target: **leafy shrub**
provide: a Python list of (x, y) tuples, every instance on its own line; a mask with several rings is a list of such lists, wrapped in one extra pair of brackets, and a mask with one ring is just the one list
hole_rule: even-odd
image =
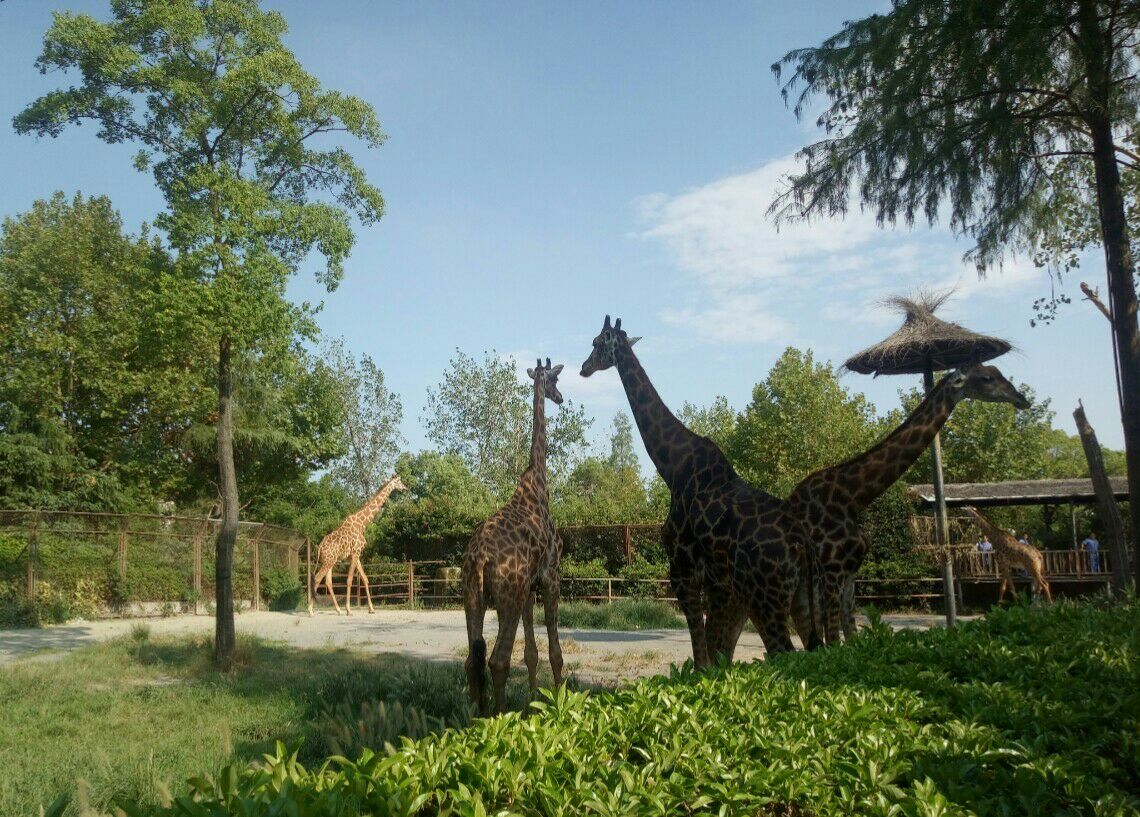
[(869, 815), (1136, 814), (1140, 808), (1140, 686), (1135, 681), (1140, 652), (1140, 601), (1119, 605), (1016, 606), (954, 629), (894, 632), (879, 623), (841, 647), (694, 672), (691, 665), (612, 693), (593, 695), (562, 690), (550, 694), (531, 718), (514, 713), (404, 744), (384, 755), (365, 749), (358, 759), (332, 759), (310, 771), (282, 744), (265, 762), (193, 779), (172, 804), (138, 814), (300, 814), (312, 817), (351, 814), (584, 814)]
[(29, 601), (22, 586), (14, 583), (0, 584), (0, 628), (38, 627), (53, 624), (60, 624), (76, 618), (94, 618), (98, 611), (100, 600), (95, 583), (81, 578), (71, 591), (55, 587), (51, 583), (42, 581), (36, 584), (36, 599)]
[(596, 558), (589, 561), (581, 562), (570, 559), (563, 559), (560, 564), (561, 584), (561, 593), (564, 597), (571, 598), (582, 596), (591, 596), (604, 595), (606, 587), (604, 582), (597, 580), (609, 578), (610, 574), (604, 561)]
[(270, 610), (282, 612), (289, 612), (297, 609), (305, 599), (305, 591), (297, 572), (286, 568), (278, 567), (273, 567), (262, 571), (260, 579), (260, 591), (263, 599), (268, 605)]
[[(683, 629), (686, 625), (672, 606), (661, 601), (642, 599), (620, 599), (610, 603), (596, 603), (585, 601), (571, 601), (560, 605), (558, 617), (560, 627), (581, 629), (633, 631), (648, 629)], [(544, 623), (545, 618), (540, 609), (538, 616), (539, 623)]]
[(668, 597), (670, 590), (669, 585), (660, 583), (656, 580), (667, 579), (669, 570), (668, 564), (662, 563), (653, 563), (637, 556), (632, 563), (621, 568), (619, 574), (622, 578), (632, 580), (622, 585), (622, 594), (640, 599)]
[(360, 702), (342, 701), (324, 713), (322, 720), (322, 736), (330, 754), (348, 757), (359, 757), (365, 749), (389, 748), (403, 737), (416, 740), (446, 729), (442, 720), (426, 715), (416, 707), (395, 701), (366, 701)]

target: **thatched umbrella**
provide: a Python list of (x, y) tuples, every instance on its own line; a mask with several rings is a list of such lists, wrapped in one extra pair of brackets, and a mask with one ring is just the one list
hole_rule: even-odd
[[(934, 388), (934, 372), (986, 361), (1008, 352), (1012, 345), (1001, 339), (978, 334), (957, 324), (941, 320), (933, 313), (949, 298), (950, 291), (938, 294), (921, 292), (913, 298), (895, 297), (886, 300), (886, 304), (902, 311), (905, 316), (904, 324), (892, 335), (848, 359), (844, 367), (860, 374), (923, 374), (926, 393)], [(931, 446), (933, 462), (933, 481), (936, 505), (936, 542), (941, 545), (947, 544), (947, 521), (942, 474), (940, 437), (936, 435)], [(943, 558), (943, 577), (947, 624), (953, 627), (956, 617), (952, 562), (947, 551)]]

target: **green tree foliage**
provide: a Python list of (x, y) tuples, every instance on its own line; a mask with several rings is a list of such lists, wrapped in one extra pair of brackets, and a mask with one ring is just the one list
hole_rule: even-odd
[(429, 450), (414, 454), (401, 454), (395, 468), (409, 490), (394, 496), (375, 523), (375, 536), (369, 536), (370, 541), (379, 541), (378, 552), (387, 555), (406, 555), (418, 558), (442, 558), (457, 559), (473, 530), (498, 507), (498, 502), (482, 481), (470, 471), (461, 457)]
[(610, 452), (606, 462), (614, 470), (631, 469), (635, 471), (639, 470), (639, 462), (636, 453), (632, 419), (624, 412), (619, 412), (614, 416), (612, 424), (613, 432), (610, 438)]
[(308, 474), (301, 474), (287, 481), (281, 480), (269, 485), (254, 499), (249, 508), (251, 516), (259, 520), (297, 529), (309, 538), (315, 558), (315, 549), (321, 538), (337, 527), (347, 515), (358, 507), (355, 497), (327, 474), (316, 480), (310, 479)]
[[(67, 125), (95, 122), (102, 140), (139, 144), (136, 167), (151, 170), (168, 208), (155, 219), (178, 254), (178, 264), (198, 281), (200, 317), (213, 336), (218, 389), (217, 454), (223, 519), (217, 542), (217, 659), (227, 667), (234, 644), (231, 567), (240, 509), (234, 461), (234, 364), (244, 355), (256, 356), (288, 343), (296, 334), (312, 331), (307, 314), (285, 299), (286, 282), (313, 253), (326, 261), (317, 278), (331, 291), (337, 286), (352, 242), (351, 214), (370, 224), (381, 216), (384, 201), (342, 145), (346, 135), (377, 147), (384, 139), (374, 111), (360, 99), (324, 90), (283, 44), (287, 24), (279, 13), (262, 11), (255, 0), (114, 0), (107, 23), (83, 14), (56, 13), (36, 66), (43, 72), (78, 70), (80, 84), (44, 94), (13, 120), (18, 132), (57, 136)], [(316, 150), (314, 139), (336, 135), (332, 148)]]
[(328, 369), (337, 397), (343, 408), (343, 430), (346, 452), (332, 463), (329, 469), (330, 476), (354, 495), (362, 499), (374, 495), (390, 474), (403, 439), (398, 427), (403, 417), (403, 408), (399, 396), (387, 388), (383, 373), (370, 356), (363, 354), (356, 358), (346, 350), (342, 339), (325, 342), (322, 348), (324, 366)]
[(687, 401), (682, 406), (677, 417), (692, 431), (709, 439), (723, 449), (727, 448), (736, 428), (737, 416), (730, 406), (726, 397), (722, 395), (716, 397), (708, 407), (702, 407)]
[(630, 467), (614, 467), (610, 461), (595, 457), (588, 457), (576, 465), (566, 478), (557, 482), (553, 490), (552, 511), (557, 525), (606, 525), (657, 521), (660, 517), (655, 515), (639, 471)]
[[(512, 492), (528, 462), (533, 421), (533, 385), (520, 380), (515, 360), (484, 352), (482, 363), (457, 349), (438, 386), (429, 389), (424, 418), (428, 438), (445, 453), (459, 456), (471, 471), (499, 498), (504, 499)], [(548, 467), (555, 480), (578, 458), (585, 446), (585, 433), (592, 421), (586, 418), (584, 409), (569, 400), (556, 409), (548, 400), (545, 409), (548, 440)]]
[(208, 349), (188, 307), (194, 284), (176, 269), (167, 255), (145, 234), (129, 237), (108, 199), (56, 194), (49, 201), (37, 201), (29, 212), (5, 221), (0, 239), (0, 434), (7, 503), (40, 507), (96, 507), (103, 511), (186, 490), (180, 438), (191, 422), (204, 419), (211, 406), (207, 367), (201, 358)]
[(806, 475), (819, 468), (837, 463), (870, 447), (888, 428), (876, 418), (874, 407), (860, 394), (853, 394), (839, 383), (830, 365), (816, 362), (811, 352), (788, 348), (772, 367), (766, 379), (755, 386), (750, 403), (741, 414), (726, 446), (726, 452), (733, 464), (745, 479), (779, 496), (784, 496)]
[[(1140, 0), (894, 0), (890, 12), (850, 22), (818, 47), (793, 50), (773, 67), (778, 77), (786, 67), (792, 72), (782, 91), (794, 97), (797, 116), (812, 108), (817, 94), (828, 100), (816, 121), (827, 136), (800, 151), (806, 164), (771, 208), (781, 219), (844, 214), (856, 197), (884, 222), (934, 221), (948, 212), (951, 228), (976, 242), (970, 253), (982, 270), (998, 261), (1008, 247), (1064, 256), (1098, 234), (1105, 251), (1108, 301), (1114, 337), (1113, 358), (1120, 387), (1131, 505), (1140, 505), (1140, 335), (1135, 274), (1126, 201), (1140, 157), (1135, 140), (1140, 81)], [(1140, 551), (1140, 526), (1132, 526), (1132, 547)], [(1089, 231), (1089, 213), (1096, 212), (1095, 230)]]

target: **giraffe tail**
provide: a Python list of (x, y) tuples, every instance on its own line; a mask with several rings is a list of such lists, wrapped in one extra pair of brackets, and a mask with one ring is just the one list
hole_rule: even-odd
[(819, 561), (819, 550), (810, 539), (806, 539), (808, 599), (809, 614), (811, 624), (805, 647), (808, 651), (813, 650), (825, 645), (819, 633), (819, 624), (816, 613), (817, 589), (816, 581), (817, 577), (817, 569)]
[(487, 649), (485, 639), (479, 636), (470, 643), (468, 677), (471, 697), (478, 707), (482, 707), (485, 700), (487, 683)]

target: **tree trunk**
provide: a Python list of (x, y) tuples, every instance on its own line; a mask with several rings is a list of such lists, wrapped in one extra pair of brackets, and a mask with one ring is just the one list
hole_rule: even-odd
[(219, 412), (217, 430), (217, 448), (222, 520), (216, 542), (215, 607), (215, 662), (219, 669), (229, 669), (235, 644), (235, 632), (232, 577), (233, 554), (238, 532), (239, 501), (233, 452), (232, 353), (230, 336), (224, 335), (219, 344), (218, 390), (219, 394)]
[[(1085, 415), (1082, 404), (1072, 413), (1076, 422), (1097, 498), (1102, 524), (1105, 549), (1110, 555), (1113, 592), (1119, 599), (1125, 595), (1127, 587), (1127, 552), (1119, 507), (1116, 502), (1105, 470), (1100, 448), (1094, 432)], [(1077, 547), (1077, 537), (1074, 529), (1074, 546)]]
[[(1110, 116), (1111, 74), (1106, 32), (1102, 32), (1095, 1), (1081, 0), (1078, 12), (1078, 23), (1086, 69), (1091, 107), (1085, 114), (1092, 138), (1099, 214), (1106, 261), (1108, 292), (1121, 393), (1121, 415), (1129, 481), (1129, 502), (1134, 515), (1140, 507), (1140, 326), (1137, 314), (1137, 294), (1122, 191)], [(1140, 527), (1134, 521), (1130, 536), (1133, 553), (1140, 555)], [(1134, 559), (1137, 583), (1140, 584), (1140, 557)]]

